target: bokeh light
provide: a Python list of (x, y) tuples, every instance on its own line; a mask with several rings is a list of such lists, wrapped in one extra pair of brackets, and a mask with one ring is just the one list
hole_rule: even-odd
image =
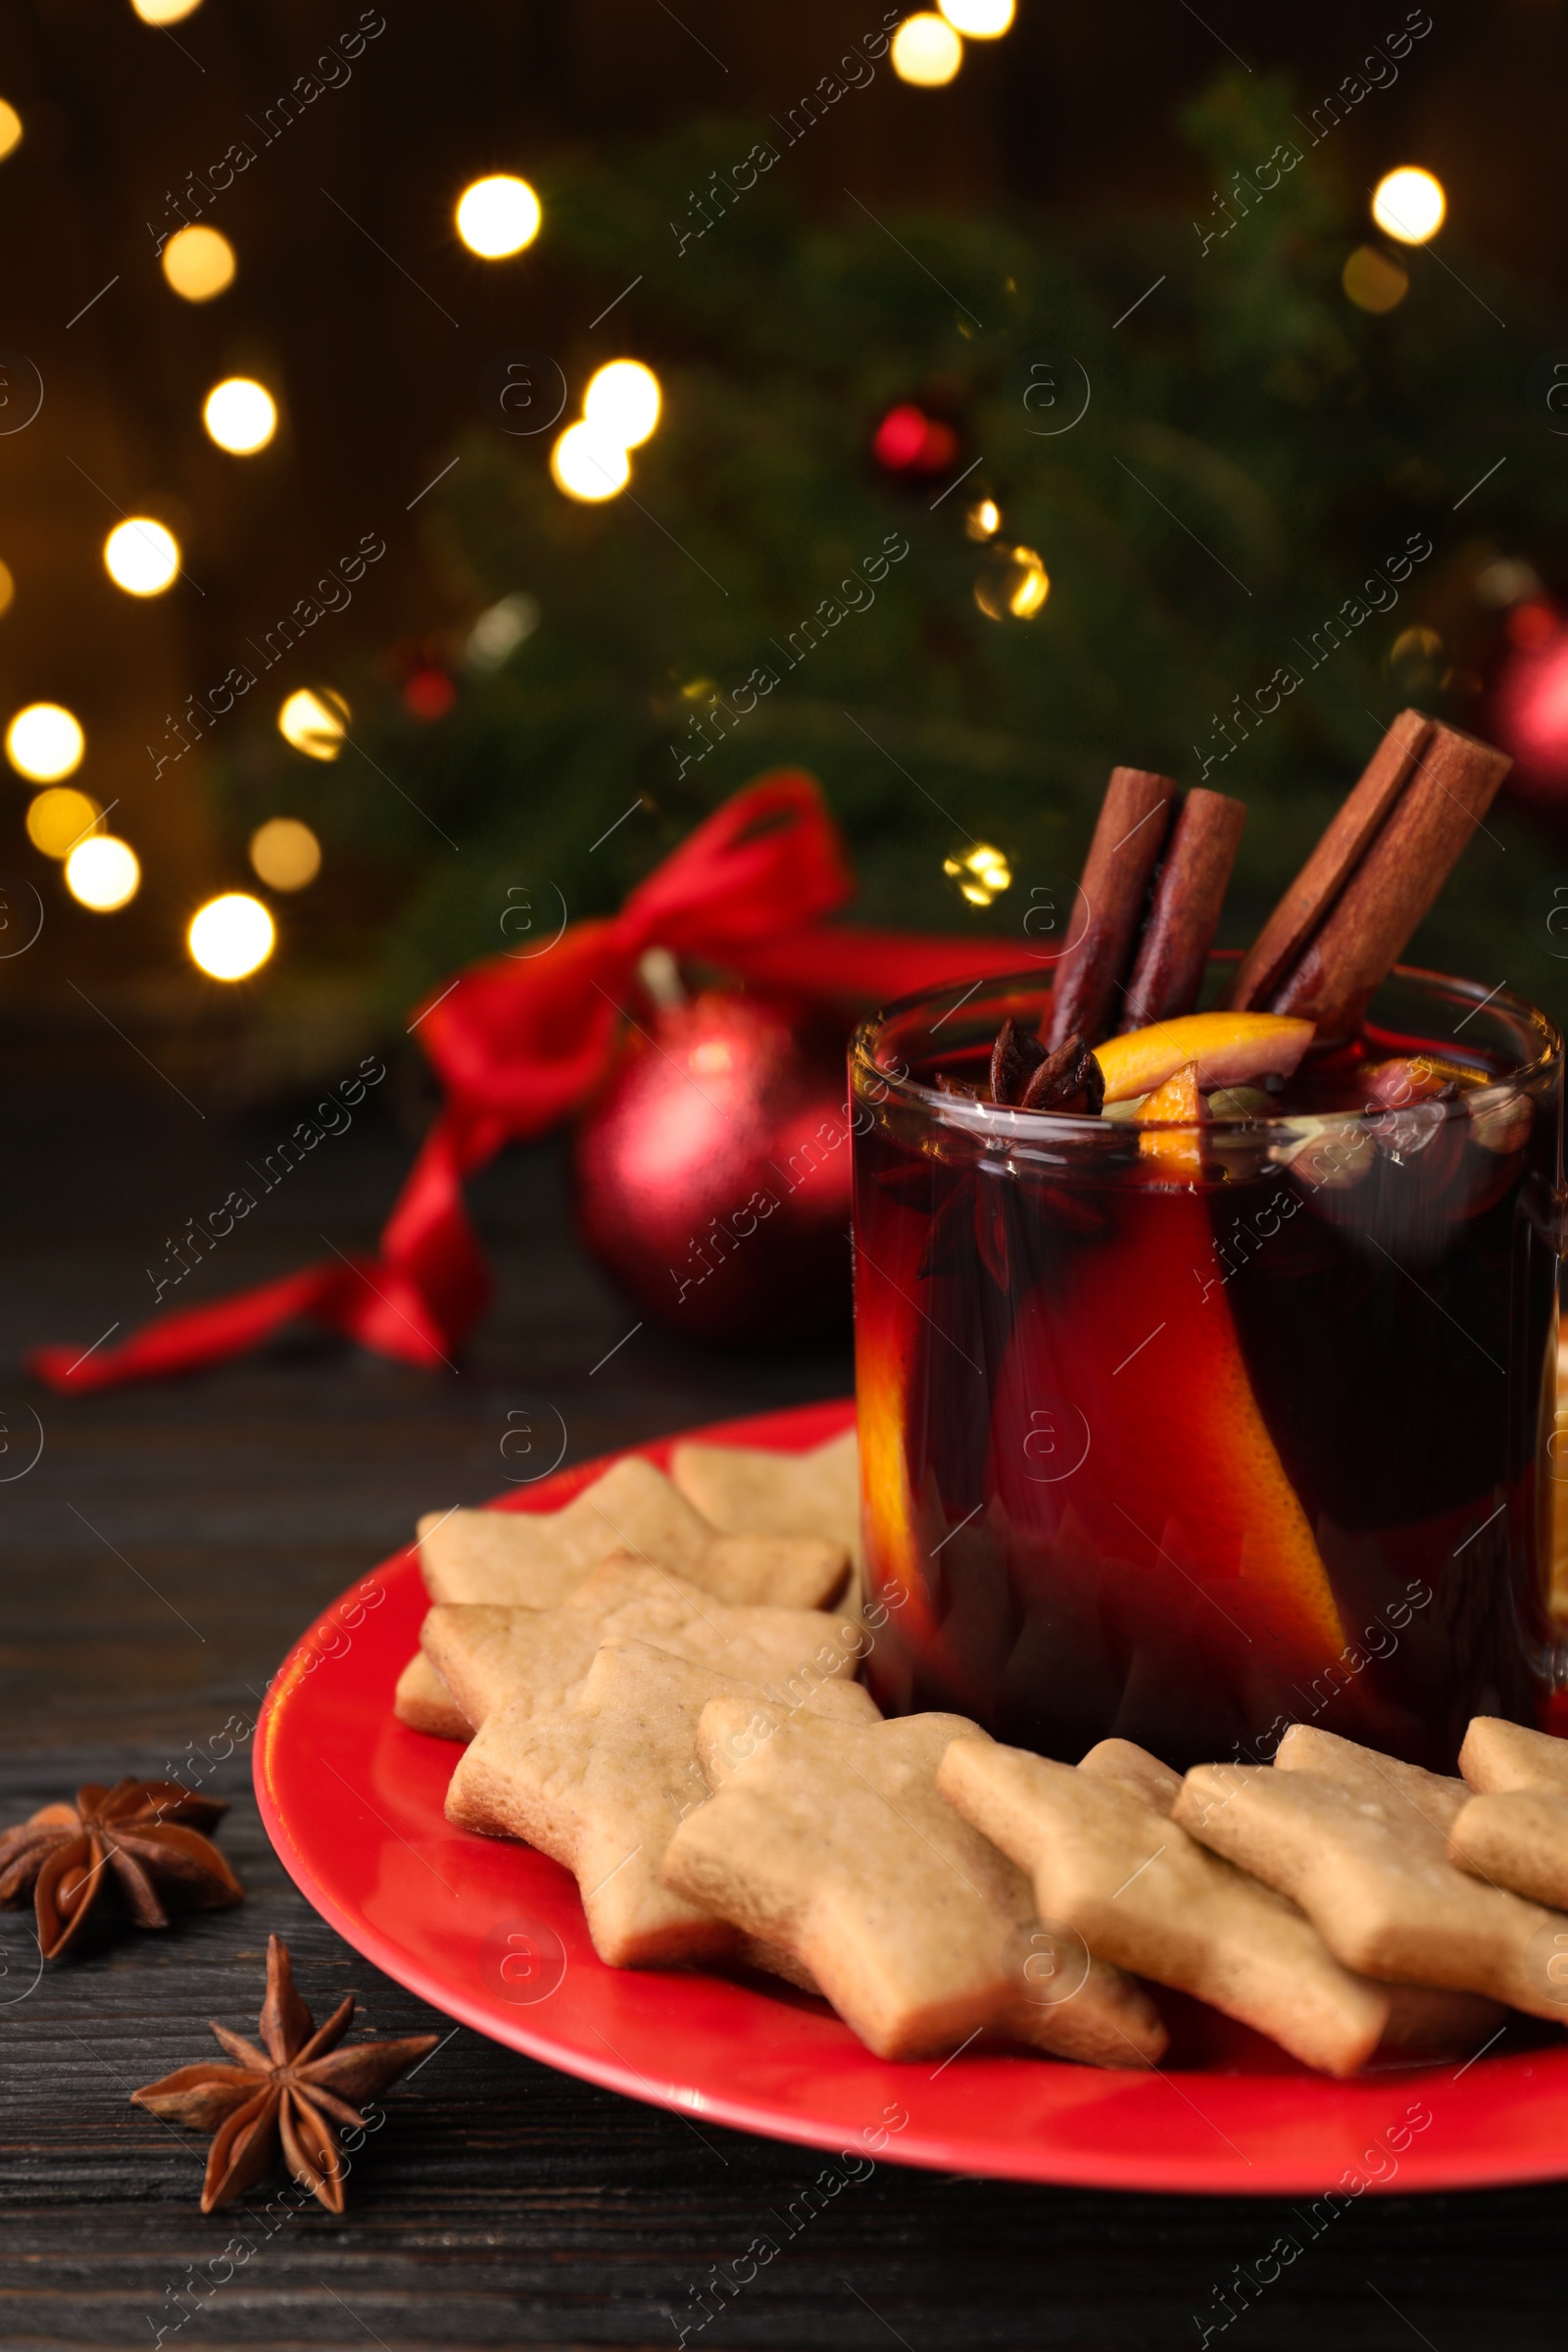
[(942, 15), (957, 32), (969, 38), (986, 39), (1000, 37), (1011, 27), (1015, 13), (1015, 0), (939, 0)]
[(1031, 548), (1019, 545), (997, 549), (974, 586), (975, 600), (981, 611), (994, 619), (1030, 619), (1043, 608), (1050, 594), (1051, 580), (1040, 556)]
[(275, 404), (266, 388), (251, 378), (235, 377), (222, 380), (209, 394), (203, 410), (203, 421), (213, 442), (231, 454), (251, 454), (269, 445), (276, 429), (277, 414)]
[(19, 112), (8, 102), (0, 98), (0, 160), (12, 153), (22, 140), (24, 127)]
[(1428, 241), (1443, 223), (1446, 208), (1446, 194), (1440, 181), (1430, 172), (1418, 167), (1401, 167), (1380, 178), (1372, 199), (1372, 217), (1379, 227), (1403, 243), (1418, 244)]
[(181, 298), (194, 303), (206, 302), (225, 290), (236, 276), (236, 258), (231, 244), (220, 231), (200, 222), (180, 228), (165, 244), (160, 261), (168, 284)]
[(525, 181), (510, 174), (494, 174), (469, 184), (456, 206), (456, 223), (463, 242), (473, 253), (485, 259), (507, 258), (526, 247), (535, 238), (541, 222), (541, 207), (533, 188)]
[(247, 893), (225, 893), (203, 906), (192, 919), (186, 936), (190, 955), (200, 969), (213, 978), (229, 982), (244, 979), (261, 967), (272, 953), (276, 935), (272, 919), (265, 905)]
[(872, 436), (871, 452), (878, 465), (888, 471), (937, 475), (950, 469), (960, 446), (955, 428), (943, 418), (931, 416), (915, 404), (903, 403), (890, 410), (880, 420)]
[(80, 763), (85, 752), (85, 737), (79, 722), (72, 711), (54, 703), (41, 702), (26, 706), (13, 716), (5, 736), (6, 757), (17, 771), (34, 782), (54, 782), (72, 774)]
[(270, 819), (254, 832), (249, 845), (250, 861), (261, 881), (279, 891), (296, 891), (306, 887), (316, 879), (321, 864), (320, 844), (312, 829), (301, 820), (280, 816)]
[(1343, 290), (1353, 305), (1370, 314), (1381, 315), (1396, 307), (1408, 291), (1409, 281), (1406, 271), (1394, 261), (1373, 247), (1362, 244), (1348, 256), (1342, 273)]
[(176, 538), (162, 524), (147, 516), (127, 518), (109, 533), (103, 548), (105, 565), (115, 583), (126, 593), (139, 597), (153, 596), (166, 590), (178, 574), (181, 554)]
[(602, 367), (590, 381), (583, 399), (584, 421), (627, 451), (646, 442), (655, 430), (660, 416), (662, 397), (659, 380), (653, 371), (639, 361), (620, 359)]
[(469, 631), (464, 647), (465, 665), (481, 673), (500, 668), (516, 649), (532, 635), (542, 617), (538, 599), (524, 591), (513, 591), (481, 612)]
[(346, 724), (351, 715), (349, 705), (340, 694), (326, 689), (300, 689), (289, 695), (280, 707), (277, 719), (279, 731), (293, 748), (316, 760), (327, 761), (337, 759), (346, 736)]
[(0, 561), (0, 614), (7, 611), (15, 598), (15, 580), (10, 568)]
[(950, 857), (944, 862), (944, 873), (957, 881), (961, 897), (974, 906), (987, 906), (1011, 885), (1012, 875), (1005, 854), (990, 844), (975, 844), (963, 857)]
[(968, 509), (965, 515), (965, 534), (975, 541), (985, 541), (994, 537), (1002, 523), (1002, 513), (995, 501), (988, 498), (979, 501)]
[(948, 84), (956, 77), (962, 61), (962, 41), (946, 17), (930, 12), (919, 12), (906, 19), (894, 34), (890, 55), (896, 75), (905, 82), (919, 87), (936, 87)]
[(71, 786), (49, 786), (35, 795), (29, 803), (24, 823), (29, 840), (42, 855), (57, 859), (65, 859), (80, 839), (92, 830), (102, 814), (97, 802)]
[(551, 454), (551, 470), (558, 487), (574, 499), (588, 504), (610, 499), (625, 487), (630, 477), (630, 464), (626, 449), (585, 420), (570, 425), (558, 439)]
[(77, 843), (65, 861), (64, 874), (68, 889), (80, 905), (94, 911), (113, 912), (130, 902), (140, 886), (140, 866), (133, 850), (123, 841), (112, 835), (93, 833)]
[(131, 0), (132, 11), (143, 22), (156, 27), (179, 22), (193, 13), (201, 5), (201, 0)]

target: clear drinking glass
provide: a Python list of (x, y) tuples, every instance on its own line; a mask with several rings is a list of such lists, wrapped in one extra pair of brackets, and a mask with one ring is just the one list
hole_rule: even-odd
[(1289, 1722), (1304, 1720), (1446, 1772), (1473, 1713), (1544, 1722), (1555, 1666), (1548, 1605), (1561, 1178), (1562, 1038), (1547, 1017), (1509, 993), (1400, 966), (1378, 994), (1359, 1045), (1298, 1074), (1281, 1100), (1243, 1102), (1199, 1129), (1025, 1113), (936, 1085), (984, 1086), (991, 1044), (1004, 1015), (1036, 1027), (1050, 994), (1036, 974), (904, 1000), (861, 1026), (853, 1043), (857, 1362), (874, 1642), (867, 1674), (885, 1709), (952, 1708), (1004, 1739), (1071, 1761), (1110, 1734), (1140, 1741), (1175, 1766), (1229, 1756), (1267, 1761)]

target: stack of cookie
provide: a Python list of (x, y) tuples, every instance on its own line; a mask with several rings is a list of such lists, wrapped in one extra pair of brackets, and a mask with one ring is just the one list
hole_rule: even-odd
[(1305, 1725), (1288, 1732), (1271, 1766), (1202, 1765), (1182, 1778), (1128, 1741), (1104, 1740), (1074, 1768), (999, 1744), (962, 1717), (927, 1713), (885, 1722), (856, 1675), (878, 1616), (858, 1607), (857, 1447), (853, 1434), (801, 1456), (688, 1445), (675, 1448), (669, 1475), (627, 1457), (557, 1513), (454, 1512), (419, 1523), (419, 1558), (432, 1603), (396, 1707), (411, 1727), (467, 1742), (449, 1787), (448, 1818), (468, 1830), (523, 1838), (575, 1873), (596, 1950), (610, 1965), (751, 1965), (823, 1995), (876, 2053), (895, 2060), (960, 2050), (983, 2030), (1042, 2051), (1109, 2066), (1156, 2065), (1169, 2038), (1151, 1985), (1175, 1988), (1270, 2036), (1305, 2064), (1343, 2077), (1385, 2053), (1475, 2048), (1508, 2007), (1568, 2023), (1568, 1743), (1485, 1718), (1471, 1725), (1457, 1781), (1405, 1765)]

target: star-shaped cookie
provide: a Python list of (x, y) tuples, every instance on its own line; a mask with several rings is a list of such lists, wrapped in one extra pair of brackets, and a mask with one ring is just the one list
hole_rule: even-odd
[[(599, 1646), (587, 1673), (563, 1699), (541, 1702), (533, 1695), (508, 1703), (490, 1715), (453, 1773), (447, 1817), (461, 1827), (521, 1838), (575, 1873), (596, 1950), (610, 1965), (626, 1966), (760, 1957), (743, 1933), (661, 1882), (665, 1848), (686, 1814), (707, 1802), (708, 1788), (694, 1757), (697, 1726), (709, 1701), (724, 1693), (748, 1722), (760, 1711), (778, 1723), (788, 1715), (761, 1690), (709, 1664), (675, 1656), (637, 1640)], [(876, 1721), (875, 1705), (861, 1685), (829, 1678), (811, 1693), (808, 1705), (842, 1720)]]
[(800, 1453), (688, 1442), (674, 1446), (669, 1473), (675, 1486), (710, 1523), (726, 1533), (824, 1540), (840, 1545), (857, 1560), (860, 1544), (859, 1458), (854, 1426), (837, 1438)]
[(1297, 1741), (1288, 1766), (1200, 1765), (1187, 1774), (1175, 1816), (1195, 1837), (1298, 1902), (1344, 1964), (1370, 1978), (1472, 1991), (1544, 2017), (1562, 2017), (1565, 1989), (1546, 1973), (1556, 1954), (1553, 1934), (1568, 1931), (1568, 1919), (1465, 1874), (1448, 1860), (1448, 1836), (1466, 1801), (1463, 1786), (1340, 1741), (1324, 1758), (1334, 1773), (1305, 1765), (1310, 1743)]
[(1471, 1720), (1459, 1756), (1460, 1770), (1467, 1788), (1475, 1792), (1499, 1793), (1538, 1788), (1568, 1795), (1568, 1740), (1497, 1718), (1478, 1717)]
[(1332, 2074), (1348, 2075), (1365, 2062), (1384, 2035), (1391, 2010), (1386, 1992), (1344, 1967), (1302, 1913), (1264, 1885), (1204, 1850), (1130, 1772), (1076, 1768), (972, 1738), (955, 1741), (943, 1760), (938, 1783), (951, 1802), (1029, 1874), (1042, 1916), (1073, 1927), (1093, 1949), (1121, 1966), (1191, 1994), (1268, 2035), (1305, 2063)]
[[(554, 1514), (461, 1510), (426, 1515), (418, 1521), (420, 1568), (433, 1601), (543, 1608), (562, 1602), (611, 1552), (628, 1551), (729, 1603), (825, 1608), (848, 1584), (848, 1552), (843, 1544), (823, 1540), (727, 1534), (709, 1524), (653, 1464), (628, 1456)], [(393, 1707), (398, 1719), (416, 1731), (466, 1740), (470, 1726), (422, 1646), (399, 1677)]]
[(556, 1607), (533, 1609), (477, 1604), (437, 1604), (428, 1611), (421, 1632), (422, 1649), (468, 1730), (480, 1727), (499, 1706), (525, 1702), (537, 1709), (559, 1704), (587, 1672), (601, 1642), (636, 1640), (713, 1666), (743, 1682), (771, 1686), (789, 1704), (807, 1701), (825, 1682), (853, 1676), (863, 1640), (854, 1624), (814, 1610), (727, 1604), (626, 1552), (607, 1558)]
[[(1381, 1987), (1389, 1999), (1389, 2014), (1379, 2048), (1386, 2054), (1432, 2055), (1472, 2050), (1483, 2039), (1503, 2014), (1498, 2004), (1475, 1993), (1416, 1984), (1387, 1984)], [(1120, 1780), (1159, 1813), (1170, 1815), (1182, 1788), (1182, 1777), (1133, 1742), (1107, 1738), (1080, 1759), (1079, 1772)], [(1298, 1727), (1316, 1741), (1330, 1738), (1307, 1727)], [(1351, 1743), (1335, 1739), (1334, 1748), (1348, 1749)], [(1355, 1767), (1340, 1757), (1341, 1770)], [(1356, 1748), (1353, 1757), (1366, 1753)]]
[(421, 1518), (418, 1525), (420, 1569), (432, 1600), (544, 1606), (560, 1601), (611, 1550), (630, 1549), (730, 1603), (763, 1603), (815, 1608), (828, 1605), (843, 1589), (849, 1571), (845, 1545), (820, 1540), (723, 1534), (703, 1518), (661, 1471), (640, 1457), (626, 1456), (558, 1512), (461, 1510)]
[(961, 1717), (929, 1714), (869, 1726), (812, 1721), (800, 1713), (771, 1725), (741, 1699), (725, 1699), (704, 1711), (697, 1755), (714, 1796), (683, 1819), (664, 1857), (664, 1882), (686, 1899), (789, 1951), (808, 1968), (846, 2023), (881, 2057), (907, 2058), (960, 2048), (985, 2027), (1042, 2049), (1114, 2066), (1151, 2065), (1167, 2046), (1163, 2026), (1144, 1989), (1082, 1950), (1052, 1949), (1048, 1976), (1031, 1975), (1031, 1936), (1040, 1934), (1023, 1875), (938, 1795), (937, 1767), (944, 1750), (958, 1735), (983, 1738)]
[[(1467, 1788), (1476, 1792), (1457, 1812), (1449, 1831), (1448, 1858), (1458, 1869), (1557, 1910), (1568, 1908), (1568, 1741), (1496, 1717), (1472, 1718), (1458, 1759)], [(1568, 1945), (1551, 1957), (1561, 1983), (1557, 1988), (1568, 1994)]]

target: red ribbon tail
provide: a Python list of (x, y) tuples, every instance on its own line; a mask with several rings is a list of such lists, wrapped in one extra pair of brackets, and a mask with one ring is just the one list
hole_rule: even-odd
[(84, 1352), (68, 1347), (44, 1346), (25, 1357), (26, 1369), (59, 1393), (83, 1394), (140, 1377), (157, 1377), (203, 1367), (254, 1346), (293, 1319), (309, 1313), (336, 1323), (333, 1307), (345, 1285), (353, 1281), (352, 1269), (336, 1263), (310, 1267), (280, 1280), (218, 1301), (172, 1313), (145, 1327), (115, 1348), (95, 1347)]
[(826, 923), (852, 890), (842, 845), (814, 782), (793, 769), (766, 776), (725, 802), (630, 896), (620, 917), (569, 925), (556, 941), (506, 952), (466, 970), (419, 1012), (422, 1043), (446, 1087), (449, 1105), (428, 1136), (387, 1221), (377, 1257), (343, 1257), (224, 1299), (167, 1314), (115, 1348), (40, 1348), (26, 1358), (28, 1369), (58, 1392), (74, 1394), (207, 1366), (256, 1346), (297, 1316), (310, 1315), (367, 1347), (418, 1367), (447, 1365), (492, 1295), (489, 1273), (463, 1200), (463, 1183), (509, 1142), (536, 1135), (579, 1106), (611, 1062), (635, 958), (649, 943), (738, 969), (754, 985), (782, 987), (819, 1000), (885, 1001), (918, 989), (1028, 965), (1028, 955), (1008, 942), (912, 935)]
[(275, 1282), (161, 1317), (114, 1348), (45, 1346), (28, 1353), (24, 1368), (60, 1394), (85, 1394), (139, 1378), (166, 1377), (206, 1367), (251, 1349), (299, 1317), (310, 1316), (365, 1346), (422, 1369), (451, 1363), (449, 1350), (457, 1342), (439, 1310), (396, 1266), (364, 1256), (314, 1265)]

